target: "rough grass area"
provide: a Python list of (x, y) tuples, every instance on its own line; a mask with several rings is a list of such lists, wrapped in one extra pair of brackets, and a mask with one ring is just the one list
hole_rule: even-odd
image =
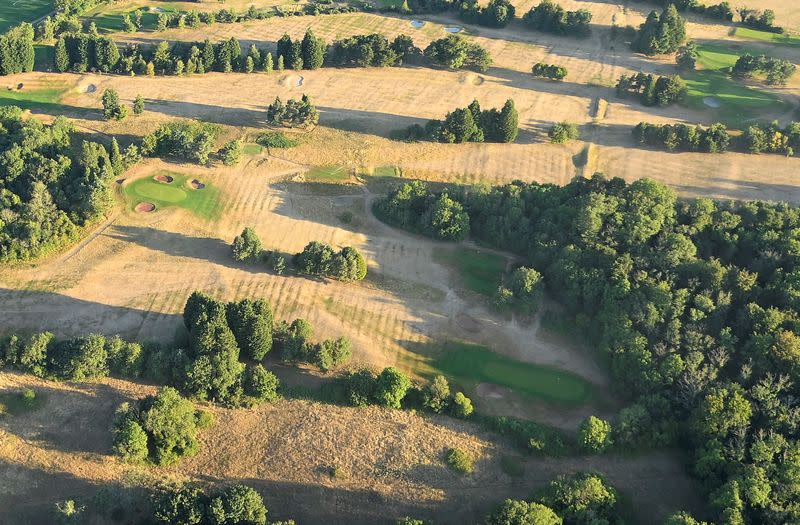
[[(156, 205), (156, 211), (163, 208), (178, 207), (186, 209), (198, 216), (207, 219), (215, 219), (219, 213), (218, 199), (219, 190), (201, 179), (205, 185), (204, 189), (193, 190), (189, 183), (196, 177), (165, 171), (161, 171), (131, 182), (124, 187), (124, 193), (127, 197), (130, 210), (142, 202), (149, 202)], [(154, 177), (160, 175), (171, 176), (175, 180), (168, 184), (156, 181)]]
[(23, 84), (22, 89), (18, 89), (18, 84), (10, 85), (6, 85), (0, 84), (0, 106), (13, 105), (26, 109), (32, 110), (53, 111), (63, 107), (60, 102), (63, 95), (67, 92), (69, 88), (58, 82), (42, 83), (30, 86)]
[(306, 181), (311, 182), (338, 183), (346, 182), (351, 179), (350, 172), (345, 166), (339, 165), (317, 167), (312, 169), (304, 175)]
[(742, 27), (738, 27), (733, 34), (738, 37), (781, 45), (792, 45), (796, 46), (800, 45), (800, 37), (792, 35), (771, 33), (772, 32), (763, 31)]
[(457, 271), (462, 279), (464, 286), (470, 290), (483, 295), (492, 296), (496, 291), (506, 267), (506, 259), (499, 255), (466, 248), (451, 249), (439, 248), (434, 251), (434, 260)]
[(4, 0), (0, 2), (0, 33), (7, 31), (10, 28), (22, 22), (26, 21), (31, 22), (51, 12), (52, 10), (52, 0)]
[(453, 341), (444, 344), (441, 353), (434, 359), (434, 365), (444, 374), (452, 378), (457, 382), (467, 384), (490, 383), (507, 387), (519, 393), (537, 397), (548, 401), (572, 405), (580, 405), (591, 396), (591, 387), (586, 381), (574, 374), (550, 367), (517, 361), (498, 354), (484, 346)]
[[(703, 44), (699, 46), (698, 70), (684, 75), (689, 91), (686, 102), (689, 107), (698, 110), (709, 110), (714, 112), (714, 119), (732, 126), (739, 126), (764, 114), (786, 111), (790, 109), (778, 96), (761, 90), (750, 87), (739, 81), (730, 77), (729, 71), (741, 54), (754, 51), (743, 48), (733, 48), (727, 46)], [(707, 97), (712, 97), (720, 103), (720, 108), (711, 109), (703, 100)]]
[(7, 415), (16, 416), (37, 409), (43, 404), (43, 398), (30, 388), (17, 391), (11, 392), (0, 392), (0, 418)]

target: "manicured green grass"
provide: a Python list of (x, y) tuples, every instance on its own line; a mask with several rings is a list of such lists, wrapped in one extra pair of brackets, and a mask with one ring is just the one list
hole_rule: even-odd
[(2, 0), (0, 3), (0, 33), (7, 31), (8, 29), (25, 21), (31, 22), (51, 12), (53, 8), (52, 5), (52, 0)]
[[(731, 126), (740, 126), (749, 121), (756, 119), (765, 112), (777, 112), (791, 109), (779, 97), (770, 93), (750, 87), (730, 77), (730, 69), (741, 54), (754, 51), (744, 48), (732, 48), (728, 46), (703, 44), (699, 47), (698, 70), (684, 75), (689, 89), (686, 104), (694, 109), (714, 112), (715, 119)], [(706, 97), (712, 97), (720, 104), (720, 108), (711, 108), (703, 102)]]
[(433, 255), (435, 261), (452, 268), (459, 272), (465, 286), (469, 289), (477, 293), (491, 297), (496, 291), (506, 267), (506, 260), (503, 256), (467, 248), (448, 249), (444, 248), (437, 248)]
[(257, 155), (261, 153), (263, 149), (259, 144), (248, 143), (243, 145), (243, 154), (248, 155)]
[(467, 384), (491, 383), (509, 388), (515, 392), (562, 404), (577, 405), (587, 400), (591, 394), (591, 386), (582, 378), (574, 374), (551, 367), (522, 362), (500, 355), (484, 346), (453, 341), (444, 344), (440, 354), (434, 358), (433, 365), (444, 374), (458, 383)]
[(0, 106), (9, 105), (15, 105), (23, 109), (38, 110), (50, 110), (62, 107), (60, 103), (61, 97), (70, 89), (58, 82), (53, 82), (48, 84), (44, 87), (30, 88), (24, 87), (20, 90), (16, 89), (17, 85), (11, 86), (0, 84)]
[(305, 180), (309, 182), (318, 182), (335, 183), (346, 182), (350, 180), (350, 171), (345, 166), (337, 165), (332, 165), (330, 166), (323, 166), (314, 168), (305, 174)]
[[(150, 176), (133, 181), (124, 187), (124, 192), (129, 201), (132, 210), (141, 202), (148, 202), (156, 205), (156, 211), (163, 208), (176, 207), (187, 209), (196, 215), (206, 219), (215, 219), (219, 214), (218, 200), (219, 190), (211, 185), (207, 181), (199, 180), (205, 184), (205, 188), (196, 190), (191, 188), (189, 182), (196, 177), (165, 171), (161, 171)], [(173, 182), (168, 184), (156, 181), (153, 177), (159, 175), (173, 176)]]
[(800, 45), (800, 37), (792, 35), (779, 34), (742, 27), (738, 27), (735, 31), (734, 35), (741, 38), (762, 41), (782, 45)]

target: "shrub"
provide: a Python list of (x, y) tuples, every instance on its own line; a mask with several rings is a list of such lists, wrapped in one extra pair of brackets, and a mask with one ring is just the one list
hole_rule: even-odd
[(335, 340), (329, 339), (315, 345), (311, 351), (311, 361), (323, 371), (327, 371), (342, 364), (348, 360), (351, 354), (351, 346), (350, 342), (347, 338), (341, 337)]
[(461, 392), (457, 392), (454, 396), (451, 405), (451, 412), (453, 416), (464, 419), (468, 418), (473, 412), (473, 406), (471, 400)]
[(114, 431), (113, 447), (114, 453), (124, 461), (132, 463), (136, 463), (144, 461), (148, 456), (148, 437), (141, 425), (132, 417), (126, 414), (115, 422)]
[(134, 378), (140, 377), (143, 372), (145, 360), (145, 353), (142, 347), (139, 343), (131, 342), (127, 342), (116, 336), (106, 340), (106, 352), (108, 356), (108, 366), (111, 373), (121, 376)]
[(472, 473), (474, 470), (474, 464), (472, 458), (464, 451), (454, 447), (447, 452), (446, 459), (447, 464), (455, 471), (463, 474)]
[(275, 374), (267, 370), (262, 365), (258, 364), (248, 368), (245, 380), (244, 389), (245, 394), (259, 401), (268, 402), (274, 401), (278, 399), (279, 380)]
[(532, 70), (533, 76), (547, 78), (555, 80), (563, 80), (567, 75), (567, 69), (563, 67), (540, 62), (533, 65)]
[(376, 380), (374, 398), (379, 405), (386, 407), (400, 409), (402, 404), (402, 401), (411, 386), (411, 381), (406, 375), (392, 367), (383, 370)]
[(564, 143), (570, 140), (576, 140), (580, 138), (579, 130), (575, 124), (567, 122), (562, 122), (553, 125), (549, 131), (548, 134), (552, 143), (559, 144)]

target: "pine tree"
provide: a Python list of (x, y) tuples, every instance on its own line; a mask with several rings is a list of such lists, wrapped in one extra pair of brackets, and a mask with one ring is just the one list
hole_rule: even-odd
[(282, 72), (285, 68), (284, 61), (284, 57), (285, 56), (282, 55), (278, 56), (277, 65), (277, 70)]
[(248, 56), (252, 58), (254, 67), (260, 65), (262, 62), (261, 54), (256, 45), (252, 44), (249, 49)]
[(119, 176), (124, 172), (125, 168), (125, 164), (117, 141), (115, 137), (112, 138), (111, 147), (110, 158), (112, 166), (115, 176)]
[(248, 73), (252, 73), (254, 70), (254, 61), (251, 55), (246, 58), (245, 65), (245, 72)]
[(273, 57), (271, 52), (267, 52), (264, 58), (264, 62), (263, 69), (268, 74), (273, 72)]
[(214, 46), (210, 40), (205, 40), (202, 51), (203, 63), (204, 67), (204, 71), (208, 72), (213, 71), (216, 63), (216, 52)]
[(287, 58), (289, 68), (295, 70), (301, 70), (303, 67), (302, 44), (301, 42), (293, 42)]
[(276, 57), (283, 57), (284, 61), (284, 64), (291, 63), (288, 58), (288, 56), (292, 47), (292, 41), (288, 34), (284, 33), (284, 34), (277, 42), (277, 48)]
[(309, 29), (306, 33), (302, 41), (301, 48), (303, 60), (303, 64), (306, 69), (317, 69), (322, 66), (324, 59), (326, 46), (324, 41), (314, 36), (313, 32)]
[(69, 59), (69, 55), (67, 49), (66, 43), (64, 37), (60, 37), (56, 43), (55, 48), (55, 67), (57, 71), (61, 72), (65, 72), (70, 68)]
[(497, 135), (496, 140), (505, 143), (511, 143), (516, 140), (518, 133), (518, 113), (515, 107), (513, 100), (508, 99), (499, 114), (497, 126)]
[(144, 112), (145, 108), (145, 100), (141, 95), (137, 95), (134, 101), (133, 106), (133, 111), (136, 116), (140, 115)]

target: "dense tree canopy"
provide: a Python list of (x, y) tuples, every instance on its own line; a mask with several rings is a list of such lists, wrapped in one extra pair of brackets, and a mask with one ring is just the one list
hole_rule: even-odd
[(634, 51), (650, 55), (673, 53), (678, 50), (686, 39), (686, 32), (685, 21), (679, 14), (674, 4), (670, 4), (659, 14), (653, 10), (649, 15), (646, 20), (640, 27), (631, 45)]
[(528, 27), (535, 30), (562, 35), (585, 37), (589, 35), (591, 31), (590, 25), (592, 18), (591, 10), (583, 9), (572, 11), (567, 11), (561, 6), (550, 0), (542, 0), (539, 4), (531, 8), (523, 17), (524, 21)]

